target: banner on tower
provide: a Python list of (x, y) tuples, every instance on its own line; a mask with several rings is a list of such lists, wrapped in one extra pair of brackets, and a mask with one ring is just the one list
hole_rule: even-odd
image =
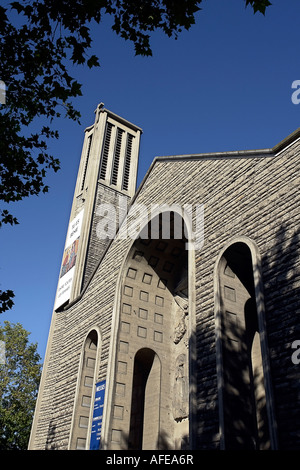
[(75, 271), (79, 242), (81, 230), (83, 215), (83, 209), (70, 223), (67, 236), (64, 250), (63, 259), (59, 280), (58, 285), (57, 292), (54, 309), (58, 308), (70, 299), (71, 289)]

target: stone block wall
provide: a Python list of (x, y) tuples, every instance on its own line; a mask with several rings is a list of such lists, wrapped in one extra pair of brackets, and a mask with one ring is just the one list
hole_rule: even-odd
[[(124, 217), (123, 210), (130, 202), (131, 198), (117, 191), (110, 187), (98, 182), (93, 213), (89, 240), (87, 250), (87, 254), (85, 267), (82, 286), (84, 288), (92, 275), (99, 262), (99, 260), (106, 249), (113, 235), (110, 232), (110, 228), (114, 227), (114, 220), (117, 224), (115, 226), (116, 230), (119, 223), (119, 218)], [(106, 205), (115, 208), (115, 210), (108, 214), (104, 209)], [(108, 223), (107, 234), (107, 239), (105, 236), (106, 228), (104, 227), (105, 223)], [(102, 227), (97, 227), (99, 223)], [(121, 205), (120, 203), (120, 199), (122, 199)]]
[[(183, 157), (168, 157), (155, 160), (133, 203), (142, 203), (149, 207), (152, 203), (163, 204), (204, 204), (205, 235), (203, 248), (193, 254), (193, 279), (195, 329), (194, 333), (196, 349), (195, 365), (196, 405), (190, 416), (193, 447), (199, 449), (214, 449), (220, 446), (214, 303), (214, 268), (219, 253), (228, 242), (238, 236), (248, 236), (258, 247), (262, 261), (266, 318), (266, 328), (269, 350), (279, 449), (299, 448), (300, 401), (299, 396), (299, 366), (291, 363), (292, 341), (300, 339), (299, 322), (299, 302), (298, 298), (300, 261), (299, 254), (299, 142), (296, 138), (289, 146), (282, 146), (279, 153), (269, 151)], [(109, 246), (94, 276), (85, 285), (85, 289), (79, 299), (62, 311), (54, 314), (48, 353), (45, 366), (43, 391), (40, 397), (36, 415), (36, 426), (32, 441), (32, 447), (38, 449), (50, 448), (67, 449), (71, 425), (80, 355), (83, 343), (90, 330), (96, 325), (101, 332), (101, 355), (98, 376), (99, 380), (107, 378), (109, 388), (114, 386), (113, 352), (116, 345), (116, 317), (120, 270), (133, 240), (116, 238)], [(112, 432), (107, 422), (104, 429), (107, 446)], [(112, 375), (107, 376), (108, 367)]]

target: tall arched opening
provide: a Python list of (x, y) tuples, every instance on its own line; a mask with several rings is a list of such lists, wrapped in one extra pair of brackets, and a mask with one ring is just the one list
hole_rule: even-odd
[[(115, 377), (111, 423), (111, 428), (109, 449), (187, 449), (189, 437), (189, 350), (191, 338), (188, 278), (188, 264), (189, 254), (186, 245), (187, 241), (183, 219), (172, 212), (163, 215), (169, 222), (169, 230), (165, 230), (161, 213), (149, 222), (132, 245), (123, 268), (120, 285), (118, 332), (116, 336)], [(180, 237), (177, 225), (175, 230), (175, 219), (182, 229)]]
[(95, 385), (97, 370), (99, 340), (97, 331), (93, 328), (87, 336), (84, 342), (80, 359), (74, 409), (69, 446), (69, 450), (84, 450), (89, 448), (90, 426)]
[(270, 391), (270, 373), (268, 366), (265, 325), (263, 317), (264, 313), (260, 267), (253, 262), (253, 252), (247, 243), (238, 241), (228, 246), (219, 258), (216, 269), (217, 357), (221, 432), (222, 446), (226, 449), (270, 449), (274, 441), (274, 422), (272, 422), (272, 399)]
[(156, 447), (159, 436), (159, 415), (160, 401), (161, 363), (156, 353), (152, 350), (148, 348), (143, 348), (135, 354), (132, 387), (132, 394), (128, 448), (131, 449), (152, 449)]

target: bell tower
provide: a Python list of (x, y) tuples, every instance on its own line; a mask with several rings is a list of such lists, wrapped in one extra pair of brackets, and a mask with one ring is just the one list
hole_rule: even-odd
[[(65, 345), (66, 324), (68, 312), (80, 297), (101, 260), (114, 234), (107, 233), (100, 237), (98, 227), (101, 220), (103, 207), (109, 207), (108, 218), (118, 214), (118, 218), (115, 222), (116, 230), (127, 207), (136, 192), (137, 172), (141, 129), (119, 116), (104, 108), (101, 102), (95, 111), (95, 119), (93, 124), (85, 129), (81, 155), (60, 271), (44, 363), (29, 444), (29, 449), (42, 447), (49, 449), (56, 448), (52, 441), (56, 426), (61, 427), (61, 414), (57, 407), (56, 394), (61, 392), (66, 396), (66, 390), (71, 387), (72, 377), (65, 382), (66, 365), (69, 373), (70, 361), (60, 361), (61, 353)], [(95, 375), (97, 370), (96, 363), (99, 358), (97, 353), (100, 341), (97, 328), (93, 328), (87, 334), (84, 344), (84, 354), (88, 357), (81, 367), (84, 380), (78, 383), (77, 393), (84, 394), (84, 403), (77, 403), (74, 409), (76, 425), (69, 446), (78, 448), (86, 438), (89, 409), (86, 405), (91, 398), (91, 392), (93, 388), (93, 370)], [(81, 339), (81, 315), (75, 316), (78, 327), (78, 333)], [(61, 373), (67, 388), (64, 390), (59, 377)], [(47, 439), (43, 433), (46, 429)], [(73, 331), (72, 342), (75, 338)], [(120, 200), (122, 207), (120, 211)]]
[[(97, 229), (101, 216), (100, 207), (113, 207), (119, 210), (112, 211), (111, 218), (117, 214), (120, 220), (120, 201), (123, 201), (122, 208), (127, 207), (135, 192), (136, 188), (139, 148), (142, 130), (138, 127), (108, 110), (100, 103), (95, 111), (95, 123), (84, 130), (85, 132), (80, 162), (71, 211), (68, 231), (56, 297), (55, 311), (75, 299), (86, 285), (114, 234), (107, 233), (104, 237)], [(116, 226), (121, 221), (116, 220)]]

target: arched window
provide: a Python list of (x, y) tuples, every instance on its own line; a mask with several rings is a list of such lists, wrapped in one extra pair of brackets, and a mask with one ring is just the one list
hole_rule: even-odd
[(272, 411), (272, 398), (270, 390), (270, 374), (268, 363), (264, 317), (264, 309), (262, 295), (262, 287), (259, 263), (253, 261), (253, 251), (245, 241), (238, 241), (228, 246), (220, 256), (217, 263), (216, 272), (216, 296), (217, 356), (221, 434), (222, 446), (226, 449), (268, 449), (275, 446), (274, 430), (275, 426)]
[(96, 377), (97, 370), (98, 334), (96, 330), (92, 330), (88, 335), (85, 340), (81, 356), (80, 368), (79, 372), (73, 417), (70, 444), (69, 448), (72, 450), (76, 449), (81, 450), (87, 449), (89, 445), (90, 424)]

